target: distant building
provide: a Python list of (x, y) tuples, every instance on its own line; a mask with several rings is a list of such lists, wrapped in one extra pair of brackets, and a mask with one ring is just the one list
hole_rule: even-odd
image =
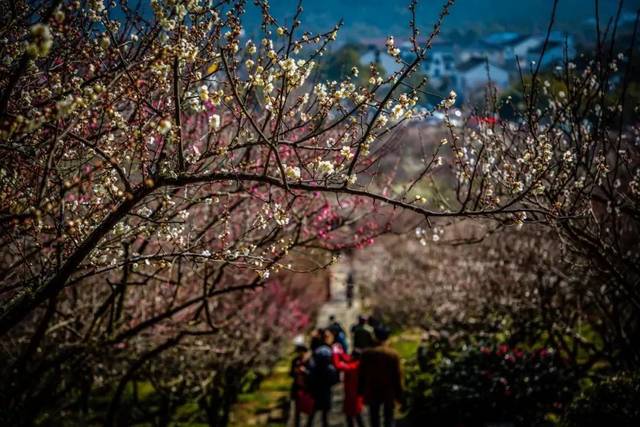
[(425, 73), (430, 79), (433, 84), (437, 86), (441, 83), (444, 78), (450, 78), (454, 76), (456, 72), (456, 58), (453, 45), (450, 43), (443, 42), (445, 43), (434, 43), (431, 48), (427, 53), (426, 57), (422, 64)]
[[(473, 97), (478, 90), (490, 85), (500, 91), (506, 89), (519, 73), (518, 66), (526, 73), (530, 72), (531, 65), (539, 62), (546, 34), (522, 34), (515, 32), (497, 32), (486, 36), (467, 46), (462, 46), (453, 39), (433, 41), (421, 65), (423, 73), (428, 76), (430, 84), (436, 88), (455, 88), (462, 97)], [(571, 59), (577, 55), (573, 36), (555, 30), (550, 34), (541, 63), (541, 68), (548, 68), (560, 63), (566, 58)], [(361, 64), (377, 63), (388, 75), (400, 70), (403, 66), (386, 53), (385, 38), (368, 38), (361, 41), (367, 51), (360, 57)], [(396, 39), (396, 46), (400, 47), (402, 60), (410, 64), (415, 58), (411, 39)], [(427, 38), (421, 36), (418, 41), (419, 46), (425, 46)]]
[(456, 86), (463, 96), (467, 98), (472, 97), (475, 92), (490, 85), (498, 90), (503, 90), (509, 86), (510, 80), (510, 73), (504, 68), (492, 63), (488, 58), (474, 57), (456, 66), (455, 81)]
[(466, 49), (466, 55), (463, 59), (467, 60), (476, 57), (486, 57), (492, 63), (509, 68), (516, 66), (516, 57), (521, 58), (526, 58), (528, 51), (538, 45), (540, 41), (540, 36), (524, 35), (513, 32), (502, 32), (500, 33), (495, 33), (485, 37), (476, 43)]
[[(541, 68), (548, 68), (560, 64), (566, 59), (572, 60), (576, 55), (576, 51), (575, 42), (573, 36), (558, 32), (551, 33), (541, 60)], [(539, 62), (544, 45), (544, 38), (541, 38), (538, 43), (527, 51), (526, 56), (521, 57), (520, 66), (524, 69), (530, 65)], [(527, 61), (526, 65), (523, 61)]]
[(495, 33), (484, 38), (483, 41), (486, 45), (495, 46), (499, 47), (503, 49), (505, 58), (525, 55), (528, 50), (539, 42), (539, 36), (525, 35), (514, 33)]
[[(455, 73), (456, 54), (454, 44), (440, 39), (431, 42), (431, 47), (427, 53), (425, 59), (422, 63), (423, 72), (429, 77), (432, 83), (439, 85), (443, 79), (452, 77)], [(394, 58), (386, 53), (386, 38), (368, 38), (360, 41), (367, 49), (365, 53), (361, 56), (360, 60), (363, 65), (373, 62), (381, 65), (385, 70), (387, 74), (395, 72), (401, 69), (401, 64), (397, 63)], [(406, 63), (411, 63), (416, 57), (413, 51), (413, 44), (409, 39), (403, 38), (396, 38), (396, 45), (401, 51), (401, 57)], [(428, 38), (421, 35), (417, 40), (418, 46), (423, 47), (426, 45)]]
[[(514, 32), (501, 32), (488, 35), (465, 49), (459, 59), (465, 61), (477, 57), (486, 57), (490, 62), (498, 65), (508, 70), (512, 73), (516, 73), (518, 64), (524, 70), (528, 70), (531, 63), (539, 60), (546, 36), (545, 34), (525, 35)], [(542, 62), (542, 67), (549, 67), (562, 61), (566, 56), (570, 59), (576, 56), (575, 42), (573, 36), (555, 30), (550, 35)]]

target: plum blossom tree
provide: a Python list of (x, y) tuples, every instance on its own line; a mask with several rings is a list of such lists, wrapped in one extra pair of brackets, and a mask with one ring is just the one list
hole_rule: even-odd
[[(586, 286), (567, 267), (570, 256), (565, 254), (545, 228), (532, 226), (518, 233), (511, 233), (507, 230), (494, 232), (473, 244), (462, 244), (473, 230), (478, 236), (478, 225), (456, 224), (445, 229), (439, 242), (406, 241), (394, 237), (384, 238), (383, 244), (368, 248), (358, 254), (357, 270), (361, 281), (371, 283), (370, 302), (375, 314), (399, 327), (418, 327), (431, 337), (442, 337), (456, 349), (466, 343), (472, 347), (480, 342), (508, 343), (515, 346), (542, 346), (558, 349), (576, 370), (586, 371), (596, 362), (615, 357), (616, 350), (593, 338), (606, 335), (606, 327), (602, 324), (594, 298), (585, 290)], [(386, 268), (365, 268), (372, 258), (398, 260)]]
[[(593, 54), (573, 62), (567, 59), (549, 74), (541, 73), (539, 64), (530, 66), (530, 77), (522, 79), (524, 105), (518, 108), (516, 121), (480, 126), (479, 132), (465, 129), (459, 139), (464, 142), (453, 151), (467, 165), (458, 172), (462, 174), (457, 192), (460, 203), (487, 207), (502, 202), (505, 192), (511, 189), (523, 210), (515, 215), (515, 223), (533, 222), (548, 226), (564, 251), (566, 261), (571, 263), (571, 275), (589, 286), (576, 288), (595, 300), (601, 311), (601, 319), (609, 328), (604, 335), (616, 364), (635, 367), (640, 362), (637, 343), (640, 314), (638, 302), (640, 262), (638, 210), (640, 203), (638, 188), (640, 161), (638, 146), (638, 106), (630, 103), (628, 93), (631, 77), (635, 71), (634, 58), (637, 53), (637, 19), (628, 36), (629, 44), (624, 46), (616, 39), (622, 2), (616, 18), (604, 29), (597, 26)], [(496, 194), (496, 186), (504, 187)]]
[[(316, 60), (336, 36), (338, 27), (324, 34), (299, 33), (300, 6), (290, 27), (279, 26), (269, 13), (268, 4), (262, 2), (264, 38), (256, 42), (244, 38), (240, 22), (245, 2), (223, 2), (216, 4), (153, 2), (153, 16), (146, 16), (122, 3), (108, 8), (100, 1), (86, 3), (22, 4), (8, 20), (1, 108), (5, 156), (12, 167), (2, 169), (4, 296), (0, 329), (5, 334), (40, 306), (95, 275), (119, 269), (136, 272), (140, 267), (165, 269), (175, 257), (200, 264), (245, 266), (257, 273), (256, 284), (284, 265), (278, 262), (293, 246), (308, 244), (320, 235), (327, 249), (361, 242), (342, 241), (330, 232), (348, 227), (361, 227), (360, 240), (381, 221), (367, 222), (371, 215), (360, 215), (362, 204), (371, 201), (377, 214), (383, 204), (407, 208), (429, 215), (445, 215), (384, 194), (384, 189), (369, 187), (372, 167), (385, 152), (374, 144), (413, 115), (414, 96), (397, 90), (416, 68), (440, 26), (425, 45), (414, 44), (415, 59), (389, 78), (373, 77), (367, 87), (356, 87), (349, 78), (341, 82), (307, 83)], [(442, 104), (452, 104), (453, 95)]]
[[(635, 64), (638, 19), (626, 37), (630, 42), (623, 46), (618, 39), (621, 1), (618, 14), (604, 29), (598, 22), (592, 54), (582, 56), (575, 61), (565, 60), (550, 72), (542, 72), (540, 59), (521, 71), (522, 103), (510, 105), (516, 118), (509, 121), (489, 121), (459, 128), (448, 122), (449, 135), (441, 141), (440, 147), (448, 147), (446, 161), (451, 162), (450, 175), (432, 179), (431, 193), (435, 196), (420, 202), (460, 212), (467, 210), (489, 212), (492, 208), (519, 207), (518, 211), (509, 216), (496, 216), (486, 235), (510, 225), (518, 229), (532, 224), (548, 228), (548, 237), (559, 249), (545, 248), (550, 243), (544, 239), (538, 246), (538, 259), (523, 266), (522, 274), (537, 267), (537, 262), (553, 252), (563, 262), (543, 268), (553, 275), (558, 274), (556, 283), (569, 283), (571, 290), (584, 296), (599, 314), (589, 322), (604, 340), (608, 359), (613, 365), (635, 367), (639, 364), (638, 337), (640, 313), (638, 303), (640, 260), (638, 209), (640, 205), (638, 179), (640, 168), (638, 145), (638, 105), (631, 105), (628, 93), (632, 75), (637, 71)], [(438, 283), (451, 283), (453, 295), (431, 288), (417, 290), (425, 283), (419, 280), (411, 290), (403, 288), (404, 294), (442, 292), (447, 302), (435, 297), (422, 313), (413, 312), (412, 316), (420, 316), (435, 310), (453, 309), (452, 316), (466, 316), (454, 302), (459, 294), (462, 298), (478, 298), (480, 306), (493, 305), (482, 294), (487, 277), (468, 271), (464, 261), (466, 272), (460, 275), (443, 265), (444, 275), (434, 280)], [(418, 239), (425, 243), (442, 241), (450, 222), (440, 220), (418, 229)], [(534, 247), (520, 253), (505, 249), (501, 253), (505, 263), (518, 262), (518, 258), (537, 253)], [(494, 114), (502, 107), (495, 93), (488, 92), (485, 114)], [(481, 242), (486, 237), (475, 233), (472, 237), (456, 234), (455, 244)], [(564, 323), (559, 311), (557, 316), (549, 321)], [(552, 31), (556, 2), (547, 34)], [(451, 263), (456, 266), (458, 257), (444, 251), (452, 258)], [(470, 288), (469, 280), (480, 282)], [(527, 237), (518, 246), (526, 247)], [(556, 288), (559, 296), (566, 290)], [(409, 269), (419, 274), (419, 267)], [(476, 261), (485, 261), (482, 254)]]
[[(81, 386), (91, 389), (91, 381), (74, 381), (77, 366), (119, 348), (128, 357), (106, 377), (115, 391), (109, 418), (112, 422), (124, 386), (152, 360), (165, 356), (182, 343), (219, 339), (221, 313), (239, 313), (255, 299), (265, 298), (254, 311), (271, 308), (269, 288), (273, 276), (288, 271), (315, 271), (331, 263), (333, 252), (369, 244), (373, 238), (392, 228), (400, 212), (412, 212), (425, 230), (438, 218), (491, 218), (501, 223), (543, 222), (557, 230), (578, 251), (597, 251), (599, 272), (615, 275), (602, 298), (627, 313), (637, 313), (637, 241), (637, 148), (625, 127), (611, 128), (620, 115), (617, 102), (604, 97), (610, 78), (621, 73), (612, 57), (600, 57), (580, 70), (568, 64), (558, 74), (571, 84), (564, 93), (549, 93), (535, 72), (522, 122), (459, 131), (449, 122), (447, 138), (404, 142), (397, 139), (419, 115), (413, 108), (427, 82), (409, 83), (431, 46), (454, 0), (446, 1), (430, 35), (422, 38), (415, 23), (417, 1), (410, 1), (410, 55), (401, 55), (392, 36), (386, 50), (402, 65), (399, 71), (384, 78), (372, 64), (369, 79), (363, 86), (351, 75), (340, 81), (317, 82), (313, 69), (337, 35), (340, 25), (317, 35), (301, 30), (299, 2), (288, 24), (272, 17), (267, 0), (253, 2), (263, 15), (260, 29), (244, 29), (241, 24), (246, 1), (152, 1), (150, 12), (120, 0), (2, 2), (2, 63), (0, 67), (0, 154), (5, 161), (0, 169), (0, 334), (3, 338), (2, 393), (18, 416), (38, 417), (28, 402), (72, 407), (78, 403), (44, 397), (74, 395)], [(445, 111), (456, 103), (456, 93), (450, 92), (436, 108)], [(417, 167), (401, 168), (408, 152)], [(228, 303), (227, 311), (216, 312), (221, 300)]]
[[(332, 262), (324, 253), (367, 244), (394, 218), (389, 205), (429, 213), (411, 202), (387, 196), (373, 179), (376, 162), (386, 153), (384, 138), (412, 117), (417, 88), (399, 91), (405, 79), (414, 72), (440, 27), (438, 22), (429, 40), (419, 44), (413, 25), (415, 59), (404, 65), (399, 73), (383, 79), (373, 66), (368, 84), (358, 88), (350, 77), (340, 82), (312, 82), (313, 65), (336, 37), (338, 26), (323, 34), (300, 32), (300, 5), (290, 26), (281, 25), (269, 13), (268, 2), (256, 2), (264, 17), (257, 41), (246, 38), (241, 23), (245, 1), (197, 2), (152, 2), (150, 14), (122, 2), (106, 4), (100, 0), (3, 3), (3, 60), (0, 73), (0, 132), (5, 163), (0, 172), (0, 223), (3, 245), (0, 332), (7, 340), (3, 348), (2, 393), (10, 420), (24, 423), (42, 415), (43, 407), (74, 411), (96, 386), (114, 391), (106, 422), (113, 423), (124, 389), (152, 360), (199, 346), (201, 341), (234, 349), (221, 331), (253, 337), (252, 345), (265, 344), (250, 320), (244, 328), (220, 318), (272, 307), (273, 291), (254, 292), (272, 284), (270, 277), (284, 271), (316, 271)], [(283, 324), (289, 334), (305, 322), (287, 320), (281, 325), (275, 322), (264, 330), (270, 335)]]

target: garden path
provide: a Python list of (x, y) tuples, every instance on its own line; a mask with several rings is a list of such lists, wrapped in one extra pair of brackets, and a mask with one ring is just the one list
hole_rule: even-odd
[[(316, 322), (317, 327), (326, 327), (330, 316), (334, 315), (336, 319), (343, 327), (347, 333), (347, 339), (350, 340), (349, 329), (356, 321), (358, 316), (361, 312), (362, 306), (362, 302), (356, 289), (352, 306), (348, 308), (347, 293), (347, 278), (350, 268), (350, 264), (346, 261), (342, 261), (333, 265), (331, 269), (331, 298), (323, 304), (318, 312), (318, 316)], [(329, 427), (342, 427), (346, 425), (345, 419), (342, 410), (342, 404), (344, 396), (342, 384), (338, 384), (333, 389), (333, 397), (332, 408), (329, 419)], [(319, 414), (317, 414), (313, 427), (320, 427), (321, 423)], [(292, 419), (287, 426), (293, 426)]]

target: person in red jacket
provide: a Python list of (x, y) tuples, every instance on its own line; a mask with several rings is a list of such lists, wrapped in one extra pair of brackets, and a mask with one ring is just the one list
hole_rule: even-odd
[(358, 427), (364, 427), (364, 424), (361, 413), (364, 405), (363, 397), (358, 394), (359, 359), (360, 353), (355, 349), (351, 356), (344, 352), (342, 348), (338, 345), (333, 345), (333, 363), (337, 370), (344, 373), (344, 396), (343, 410), (345, 414), (348, 427), (353, 427), (355, 422)]

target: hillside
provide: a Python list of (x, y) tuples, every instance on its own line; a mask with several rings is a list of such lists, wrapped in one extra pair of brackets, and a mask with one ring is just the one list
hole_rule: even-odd
[[(345, 34), (350, 37), (365, 36), (375, 36), (393, 33), (400, 35), (405, 32), (410, 16), (405, 0), (353, 0), (346, 2), (342, 0), (305, 0), (303, 20), (307, 27), (316, 30), (329, 28), (341, 18), (345, 19)], [(466, 31), (470, 29), (480, 33), (499, 30), (532, 31), (544, 29), (548, 21), (553, 0), (457, 0), (443, 27), (444, 32), (455, 30)], [(557, 29), (573, 29), (595, 15), (592, 0), (560, 0), (557, 21)], [(420, 23), (426, 31), (430, 28), (444, 0), (421, 1), (418, 11)], [(296, 0), (271, 0), (272, 10), (277, 19), (290, 20)], [(601, 15), (603, 19), (614, 15), (618, 0), (601, 0)], [(255, 24), (259, 18), (253, 7), (249, 7), (246, 24)], [(624, 10), (633, 11), (640, 7), (640, 0), (626, 0)]]

